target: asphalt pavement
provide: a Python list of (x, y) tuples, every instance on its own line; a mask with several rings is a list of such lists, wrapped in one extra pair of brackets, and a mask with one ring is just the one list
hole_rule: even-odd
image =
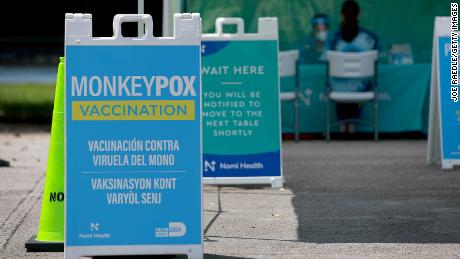
[[(426, 140), (360, 141), (333, 141), (329, 143), (319, 141), (283, 142), (283, 156), (285, 188), (276, 190), (266, 186), (204, 186), (204, 196), (205, 258), (456, 258), (460, 257), (460, 170), (442, 172), (439, 166), (425, 165)], [(0, 258), (63, 258), (63, 253), (27, 253), (24, 244), (37, 230), (39, 219), (49, 139), (49, 128), (24, 125), (0, 125), (0, 159), (7, 159), (12, 167), (0, 167)]]

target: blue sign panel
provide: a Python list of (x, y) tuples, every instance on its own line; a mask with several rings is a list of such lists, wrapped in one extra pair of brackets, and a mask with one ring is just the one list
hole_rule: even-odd
[(203, 177), (231, 177), (235, 178), (248, 177), (282, 177), (281, 160), (279, 104), (278, 53), (278, 44), (277, 39), (267, 40), (202, 41), (203, 108), (203, 134), (204, 138)]
[(450, 47), (451, 41), (451, 37), (440, 37), (438, 42), (439, 68), (439, 76), (440, 84), (439, 86), (441, 114), (442, 147), (443, 159), (460, 159), (460, 102), (455, 102), (452, 98), (453, 87), (458, 87), (451, 85), (451, 52)]
[(140, 46), (66, 46), (66, 87), (65, 91), (66, 111), (65, 117), (66, 135), (66, 246), (153, 245), (202, 244), (201, 200), (201, 128), (200, 49), (199, 45), (163, 46)]

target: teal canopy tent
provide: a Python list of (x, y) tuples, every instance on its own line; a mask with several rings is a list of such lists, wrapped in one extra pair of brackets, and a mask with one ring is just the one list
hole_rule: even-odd
[[(279, 17), (280, 39), (280, 50), (296, 49), (303, 37), (311, 31), (310, 19), (317, 13), (324, 13), (330, 17), (332, 30), (336, 30), (340, 23), (340, 10), (343, 0), (217, 0), (186, 0), (185, 7), (187, 12), (201, 12), (204, 33), (214, 32), (214, 22), (217, 17), (244, 17), (246, 31), (256, 32), (258, 17), (269, 16)], [(407, 43), (411, 45), (416, 63), (431, 61), (431, 50), (434, 16), (450, 16), (450, 0), (357, 0), (361, 7), (360, 23), (363, 27), (374, 31), (380, 39), (382, 54), (386, 51), (391, 44), (400, 43)]]

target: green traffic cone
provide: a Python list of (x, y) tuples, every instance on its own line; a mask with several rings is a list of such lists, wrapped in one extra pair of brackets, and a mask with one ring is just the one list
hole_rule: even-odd
[(40, 220), (37, 236), (33, 236), (25, 245), (28, 252), (35, 251), (63, 251), (64, 233), (64, 58), (61, 57), (59, 62), (54, 102), (50, 143), (49, 147), (48, 160)]

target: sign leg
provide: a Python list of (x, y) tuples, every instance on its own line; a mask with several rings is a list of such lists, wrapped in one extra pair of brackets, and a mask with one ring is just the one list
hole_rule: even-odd
[(271, 181), (271, 185), (273, 189), (278, 189), (283, 188), (283, 179), (281, 178), (272, 178)]
[(190, 249), (187, 254), (188, 259), (203, 259), (203, 253), (202, 249)]
[(442, 161), (442, 170), (453, 170), (454, 164), (453, 162), (449, 161)]

